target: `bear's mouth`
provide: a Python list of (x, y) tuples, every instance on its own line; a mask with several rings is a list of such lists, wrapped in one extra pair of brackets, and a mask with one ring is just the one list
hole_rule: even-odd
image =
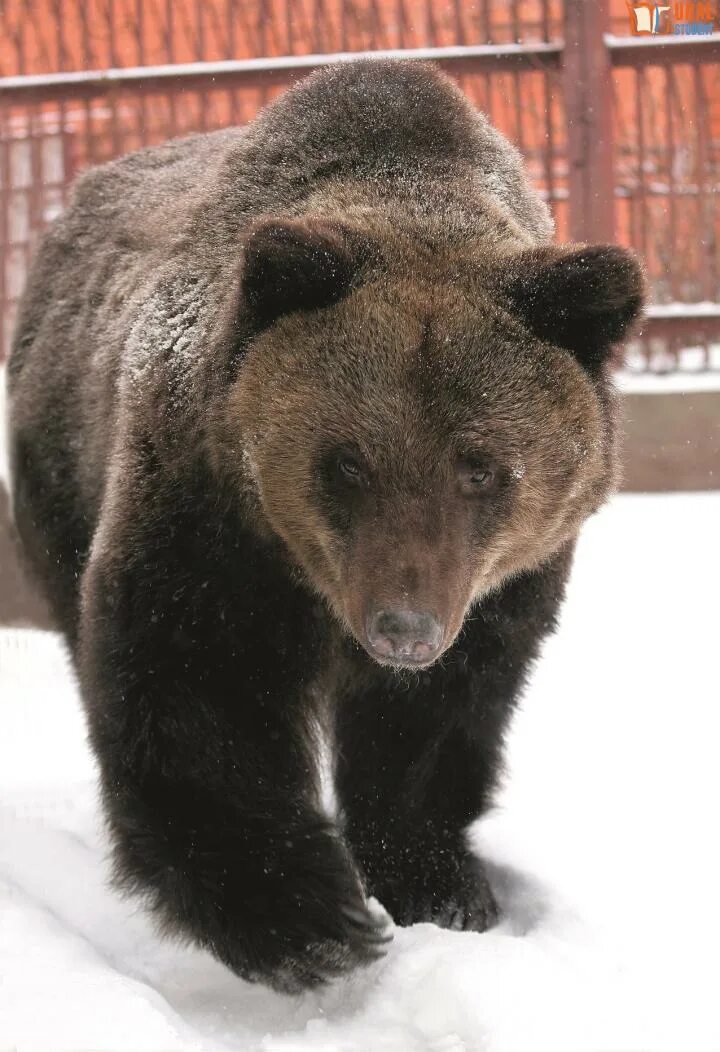
[(376, 663), (384, 667), (392, 668), (400, 671), (404, 670), (409, 671), (420, 671), (428, 668), (434, 664), (441, 655), (443, 651), (438, 652), (428, 659), (415, 659), (408, 657), (404, 658), (398, 657), (386, 657), (378, 655), (371, 647), (365, 645), (364, 649)]

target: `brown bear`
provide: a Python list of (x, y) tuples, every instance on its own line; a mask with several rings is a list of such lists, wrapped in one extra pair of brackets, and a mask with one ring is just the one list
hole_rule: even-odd
[[(632, 255), (617, 247), (552, 247), (549, 211), (529, 184), (519, 155), (446, 77), (427, 64), (362, 60), (318, 71), (267, 107), (249, 127), (200, 135), (133, 154), (82, 176), (70, 205), (39, 246), (24, 298), (9, 366), (15, 515), (29, 561), (44, 587), (72, 651), (100, 773), (119, 886), (142, 895), (164, 928), (194, 939), (241, 976), (295, 992), (375, 959), (388, 936), (365, 896), (376, 895), (399, 925), (420, 921), (482, 932), (497, 914), (482, 862), (468, 851), (464, 830), (492, 801), (507, 723), (541, 641), (554, 625), (579, 526), (606, 499), (615, 479), (616, 425), (609, 359), (642, 307), (642, 272)], [(320, 752), (332, 756), (336, 811), (323, 805)]]

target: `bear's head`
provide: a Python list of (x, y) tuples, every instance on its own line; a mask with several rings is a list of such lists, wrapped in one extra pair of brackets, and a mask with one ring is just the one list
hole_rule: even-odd
[(371, 237), (320, 217), (261, 221), (247, 238), (239, 281), (239, 309), (250, 334), (230, 399), (228, 423), (242, 439), (242, 477), (250, 482), (265, 524), (282, 539), (310, 585), (323, 595), (339, 619), (376, 661), (398, 667), (429, 666), (452, 644), (473, 604), (509, 577), (541, 564), (575, 535), (582, 521), (604, 502), (615, 476), (615, 419), (607, 360), (641, 310), (644, 280), (633, 255), (615, 246), (543, 247), (497, 256), (407, 247), (389, 260)]

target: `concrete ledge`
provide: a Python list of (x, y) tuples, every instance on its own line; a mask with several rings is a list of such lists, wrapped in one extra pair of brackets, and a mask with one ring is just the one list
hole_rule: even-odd
[(623, 490), (633, 492), (692, 491), (720, 489), (720, 390), (675, 390), (668, 393), (647, 392), (637, 393), (629, 392), (624, 395), (624, 477)]

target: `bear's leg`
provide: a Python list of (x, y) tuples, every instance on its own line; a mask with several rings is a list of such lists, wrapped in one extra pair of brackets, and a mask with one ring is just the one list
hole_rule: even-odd
[(121, 888), (142, 894), (165, 929), (193, 939), (241, 976), (293, 993), (376, 959), (385, 940), (381, 924), (368, 912), (358, 872), (341, 834), (321, 813), (307, 699), (300, 689), (312, 676), (321, 637), (311, 598), (258, 552), (246, 549), (237, 533), (227, 531), (235, 550), (219, 561), (212, 543), (226, 531), (180, 533), (177, 523), (153, 524), (154, 538), (126, 537), (110, 551), (94, 551), (85, 575), (78, 665), (93, 745), (101, 767), (104, 804), (115, 849), (116, 878)]
[[(416, 682), (406, 684), (392, 674), (379, 677), (374, 689), (344, 700), (338, 719), (337, 788), (346, 823), (346, 834), (365, 875), (368, 892), (378, 898), (399, 925), (426, 921), (450, 928), (484, 930), (496, 921), (497, 911), (481, 860), (472, 855), (465, 844), (464, 828), (485, 809), (495, 781), (500, 749), (500, 723), (493, 714), (479, 715), (476, 728), (464, 706), (444, 693), (438, 672), (422, 674)], [(433, 687), (424, 686), (424, 679), (432, 679)]]
[(345, 678), (353, 685), (337, 703), (337, 789), (346, 824), (346, 834), (363, 869), (369, 893), (377, 896), (398, 924), (431, 921), (441, 926), (483, 930), (492, 925), (498, 915), (482, 863), (467, 848), (463, 831), (490, 806), (501, 768), (503, 735), (526, 672), (543, 636), (552, 628), (569, 567), (571, 548), (566, 548), (541, 569), (514, 579), (474, 611), (457, 643), (432, 668), (416, 673), (398, 673), (372, 665), (364, 655), (349, 657), (356, 667)]

